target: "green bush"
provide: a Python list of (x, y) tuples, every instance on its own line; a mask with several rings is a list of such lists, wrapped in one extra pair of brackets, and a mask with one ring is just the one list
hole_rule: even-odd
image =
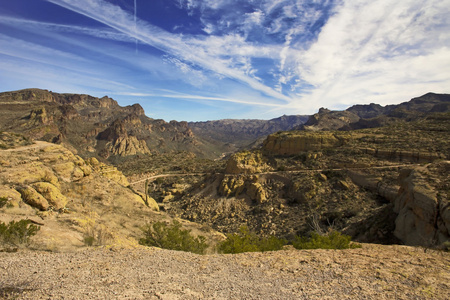
[(164, 222), (156, 222), (151, 225), (147, 225), (141, 229), (145, 236), (138, 241), (141, 245), (158, 247), (166, 249), (176, 250), (196, 253), (199, 254), (204, 254), (208, 246), (205, 237), (201, 236), (195, 237), (191, 235), (190, 230), (182, 230), (180, 222), (174, 220), (170, 226)]
[(14, 246), (25, 245), (29, 245), (29, 238), (35, 235), (40, 228), (33, 224), (32, 225), (30, 220), (21, 220), (17, 222), (12, 221), (8, 224), (0, 222), (0, 243), (6, 245)]
[(332, 231), (325, 235), (321, 235), (315, 232), (311, 233), (311, 237), (296, 237), (293, 242), (293, 246), (297, 249), (339, 249), (360, 248), (360, 245), (351, 243), (351, 236), (344, 235), (337, 231)]
[(286, 243), (286, 241), (273, 236), (266, 238), (260, 238), (255, 234), (249, 231), (248, 226), (242, 226), (239, 231), (239, 233), (233, 234), (228, 234), (226, 240), (219, 244), (218, 248), (219, 252), (226, 253), (231, 253), (256, 252), (273, 251), (280, 250)]

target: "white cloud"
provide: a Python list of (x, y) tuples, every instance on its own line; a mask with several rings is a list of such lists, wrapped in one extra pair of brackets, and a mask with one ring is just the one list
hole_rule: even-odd
[(189, 43), (190, 37), (182, 37), (171, 34), (157, 27), (138, 19), (138, 27), (135, 31), (134, 17), (117, 7), (100, 0), (48, 0), (48, 1), (98, 21), (132, 37), (168, 53), (182, 60), (188, 61), (208, 70), (215, 72), (221, 75), (244, 83), (257, 90), (277, 100), (289, 101), (290, 98), (261, 83), (257, 79), (250, 77), (240, 70), (231, 68), (227, 65), (227, 61), (218, 57), (210, 57), (205, 49), (193, 47), (193, 43)]
[[(315, 107), (324, 103), (330, 107), (367, 101), (383, 103), (392, 103), (398, 101), (406, 101), (408, 96), (413, 97), (432, 90), (439, 91), (446, 89), (450, 82), (449, 68), (450, 64), (450, 28), (448, 18), (450, 11), (450, 1), (414, 1), (410, 0), (400, 1), (382, 0), (378, 1), (347, 1), (323, 28), (316, 43), (301, 55), (297, 57), (298, 66), (297, 75), (316, 88), (307, 97), (309, 103), (316, 103)], [(296, 104), (303, 105), (304, 100)]]

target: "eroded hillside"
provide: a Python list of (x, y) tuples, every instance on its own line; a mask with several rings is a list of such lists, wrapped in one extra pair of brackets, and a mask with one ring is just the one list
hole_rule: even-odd
[[(41, 141), (32, 144), (0, 150), (0, 199), (4, 200), (0, 209), (0, 220), (7, 223), (12, 220), (30, 219), (41, 228), (34, 239), (31, 248), (46, 250), (71, 250), (90, 245), (111, 245), (135, 246), (142, 235), (140, 228), (149, 222), (172, 219), (159, 211), (158, 206), (154, 200), (131, 190), (127, 178), (113, 166), (104, 164), (93, 158), (85, 160), (63, 146)], [(198, 233), (205, 230), (195, 224), (184, 222), (184, 226)], [(212, 231), (203, 233), (211, 242), (216, 239)], [(7, 138), (12, 135), (5, 133), (0, 136)]]

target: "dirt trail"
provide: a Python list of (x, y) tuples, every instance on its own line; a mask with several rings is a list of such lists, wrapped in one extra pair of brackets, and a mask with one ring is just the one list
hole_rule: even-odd
[(25, 151), (35, 149), (40, 149), (46, 147), (53, 144), (43, 141), (34, 141), (34, 144), (29, 145), (20, 147), (3, 150), (0, 150), (0, 151), (9, 152), (14, 152)]

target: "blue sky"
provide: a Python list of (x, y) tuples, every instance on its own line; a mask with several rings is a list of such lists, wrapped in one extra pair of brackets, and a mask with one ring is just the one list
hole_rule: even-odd
[(427, 92), (450, 93), (450, 0), (337, 0), (302, 1), (298, 0), (0, 0), (0, 92), (35, 87), (59, 92), (82, 93), (100, 97), (107, 95), (117, 100), (122, 106), (140, 102), (149, 117), (170, 120), (202, 121), (227, 118), (268, 119), (283, 115), (315, 113), (320, 107), (343, 109), (354, 104), (375, 102), (383, 105), (403, 102)]

